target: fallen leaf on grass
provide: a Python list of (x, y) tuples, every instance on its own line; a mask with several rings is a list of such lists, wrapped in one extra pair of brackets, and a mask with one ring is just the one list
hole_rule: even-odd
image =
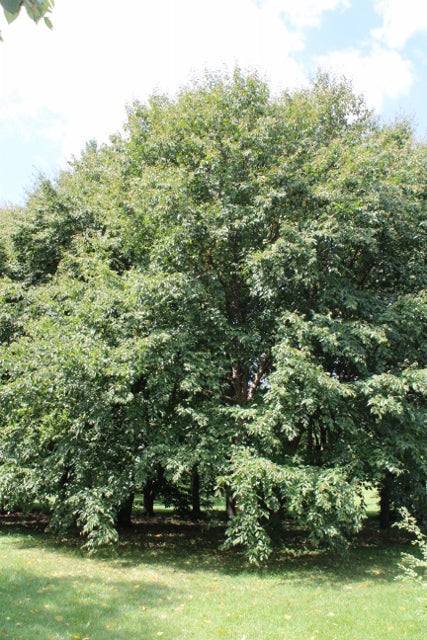
[(285, 620), (290, 620), (292, 616), (288, 614), (286, 614), (283, 616)]

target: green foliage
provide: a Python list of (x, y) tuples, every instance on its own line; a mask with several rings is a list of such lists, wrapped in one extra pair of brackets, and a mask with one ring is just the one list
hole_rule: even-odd
[[(42, 18), (47, 26), (52, 29), (53, 25), (50, 19), (46, 14), (50, 13), (54, 5), (54, 0), (0, 0), (0, 4), (3, 8), (4, 14), (8, 23), (13, 22), (19, 15), (22, 7), (24, 7), (28, 15), (34, 22), (38, 23)], [(0, 35), (0, 42), (2, 39)]]
[[(425, 169), (427, 146), (416, 142), (408, 124), (380, 125), (347, 83), (320, 75), (310, 88), (273, 98), (263, 80), (237, 71), (231, 77), (207, 76), (179, 93), (174, 100), (159, 95), (130, 107), (124, 134), (99, 147), (93, 142), (54, 182), (41, 178), (12, 232), (1, 231), (0, 245), (5, 247), (0, 284), (0, 421), (0, 494), (9, 508), (37, 501), (50, 504), (53, 527), (59, 532), (77, 525), (91, 548), (116, 538), (115, 525), (122, 505), (136, 491), (156, 492), (168, 502), (196, 510), (199, 499), (208, 503), (218, 481), (235, 499), (237, 511), (228, 528), (228, 544), (245, 544), (250, 558), (260, 562), (283, 534), (283, 524), (289, 517), (301, 525), (314, 545), (344, 546), (361, 524), (356, 496), (363, 483), (387, 487), (393, 509), (406, 505), (421, 523), (427, 508), (427, 433), (425, 428), (427, 351), (425, 258), (427, 245)], [(197, 471), (199, 497), (191, 484)]]
[(46, 24), (51, 28), (51, 24), (49, 18), (45, 17), (45, 14), (50, 12), (54, 5), (54, 0), (0, 0), (0, 4), (2, 5), (7, 21), (11, 22), (17, 18), (22, 7), (25, 7), (27, 13), (30, 18), (36, 22), (37, 22), (43, 17)]
[(307, 530), (310, 542), (315, 545), (341, 550), (346, 547), (350, 538), (360, 529), (363, 516), (362, 502), (356, 498), (360, 490), (356, 483), (349, 482), (345, 469), (326, 469), (288, 464), (278, 465), (267, 459), (254, 456), (243, 450), (236, 452), (232, 459), (230, 472), (221, 482), (232, 489), (237, 509), (236, 515), (230, 520), (227, 531), (228, 542), (226, 546), (242, 545), (246, 548), (249, 561), (257, 563), (265, 561), (272, 551), (272, 537), (283, 536), (285, 523), (290, 520)]
[(427, 574), (427, 538), (420, 529), (415, 518), (411, 515), (407, 509), (403, 508), (400, 512), (401, 518), (396, 524), (399, 528), (410, 534), (413, 538), (412, 544), (417, 548), (418, 554), (407, 553), (403, 553), (400, 567), (403, 572), (402, 576), (421, 581), (425, 581)]

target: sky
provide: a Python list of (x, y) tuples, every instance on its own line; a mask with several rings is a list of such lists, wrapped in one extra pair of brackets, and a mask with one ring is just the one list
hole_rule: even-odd
[(356, 92), (364, 95), (368, 105), (387, 122), (399, 117), (412, 118), (418, 139), (427, 138), (427, 0), (125, 0), (56, 0), (51, 19), (55, 28), (51, 31), (43, 24), (35, 25), (24, 13), (10, 26), (0, 14), (0, 29), (4, 42), (0, 44), (0, 206), (23, 203), (41, 174), (53, 178), (93, 139), (104, 142), (121, 129), (126, 117), (126, 105), (136, 99), (144, 101), (154, 92), (172, 94), (206, 70), (225, 71), (239, 67), (245, 71), (257, 71), (268, 81), (274, 93), (307, 85), (319, 69), (351, 79)]

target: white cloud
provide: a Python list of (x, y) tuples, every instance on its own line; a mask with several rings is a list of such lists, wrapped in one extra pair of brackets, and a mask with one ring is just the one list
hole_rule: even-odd
[[(8, 27), (0, 17), (4, 42), (0, 47), (0, 132), (5, 131), (9, 140), (11, 132), (21, 141), (45, 140), (52, 146), (61, 146), (63, 159), (80, 150), (88, 139), (95, 138), (102, 141), (121, 127), (125, 117), (125, 104), (136, 98), (144, 100), (155, 90), (171, 92), (205, 69), (229, 69), (237, 65), (244, 69), (257, 69), (268, 79), (274, 91), (307, 84), (304, 67), (295, 60), (305, 48), (304, 61), (308, 59), (310, 30), (319, 27), (328, 12), (347, 10), (351, 0), (129, 0), (125, 3), (109, 0), (56, 0), (52, 18), (54, 30), (50, 31), (42, 24), (36, 26), (24, 15)], [(414, 81), (414, 71), (410, 63), (397, 49), (415, 33), (427, 25), (427, 0), (373, 0), (375, 8), (383, 18), (382, 27), (371, 33), (375, 44), (369, 53), (354, 49), (336, 51), (317, 59), (310, 58), (310, 72), (316, 64), (353, 78), (355, 88), (365, 94), (370, 105), (379, 110), (387, 98), (395, 98), (408, 92)]]
[[(124, 105), (136, 97), (144, 100), (154, 90), (173, 92), (196, 72), (208, 68), (218, 69), (238, 65), (245, 69), (255, 68), (266, 75), (274, 86), (292, 86), (303, 83), (304, 75), (291, 55), (303, 46), (300, 35), (296, 30), (292, 31), (267, 6), (258, 6), (250, 0), (158, 0), (151, 2), (128, 0), (124, 5), (112, 0), (57, 0), (52, 17), (54, 29), (51, 33), (41, 24), (36, 26), (24, 16), (3, 30), (4, 43), (0, 49), (0, 109), (0, 116), (13, 127), (26, 116), (34, 121), (47, 111), (54, 116), (54, 122), (48, 127), (49, 135), (60, 137), (64, 154), (77, 153), (87, 140), (94, 137), (103, 140), (120, 128), (125, 117)], [(43, 116), (43, 131), (47, 125)]]
[(378, 46), (374, 46), (368, 54), (356, 49), (350, 49), (332, 52), (317, 59), (322, 69), (328, 70), (336, 74), (342, 74), (352, 80), (356, 91), (364, 95), (369, 106), (375, 110), (380, 111), (386, 99), (394, 99), (409, 92), (414, 80), (414, 76), (411, 63), (395, 51)]
[(300, 29), (304, 29), (319, 26), (322, 20), (323, 14), (328, 11), (339, 10), (344, 10), (350, 7), (351, 3), (350, 0), (259, 0), (258, 4), (276, 15), (283, 15), (291, 24)]
[(383, 22), (381, 27), (371, 31), (373, 37), (392, 48), (398, 49), (402, 49), (410, 38), (417, 33), (427, 30), (427, 0), (375, 0), (374, 5), (376, 12), (382, 16)]

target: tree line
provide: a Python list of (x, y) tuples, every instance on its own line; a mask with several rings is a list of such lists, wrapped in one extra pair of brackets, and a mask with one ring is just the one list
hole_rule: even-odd
[(381, 525), (387, 527), (401, 505), (426, 525), (427, 257), (426, 179), (427, 149), (404, 119), (387, 125), (377, 119), (348, 83), (320, 74), (308, 88), (272, 96), (263, 79), (237, 71), (229, 76), (209, 75), (181, 90), (176, 98), (158, 95), (129, 107), (124, 130), (102, 146), (92, 142), (54, 181), (41, 177), (19, 217), (1, 226), (0, 251), (0, 499), (5, 510), (39, 503), (50, 511), (50, 528), (60, 533), (78, 526), (89, 548), (116, 540), (119, 525), (129, 520), (134, 495), (141, 492), (148, 515), (156, 497), (198, 517), (219, 491), (228, 505), (227, 545), (244, 545), (251, 560), (262, 561), (284, 533), (284, 523), (290, 519), (303, 527), (313, 545), (343, 547), (363, 524), (363, 487), (377, 486), (381, 497)]

